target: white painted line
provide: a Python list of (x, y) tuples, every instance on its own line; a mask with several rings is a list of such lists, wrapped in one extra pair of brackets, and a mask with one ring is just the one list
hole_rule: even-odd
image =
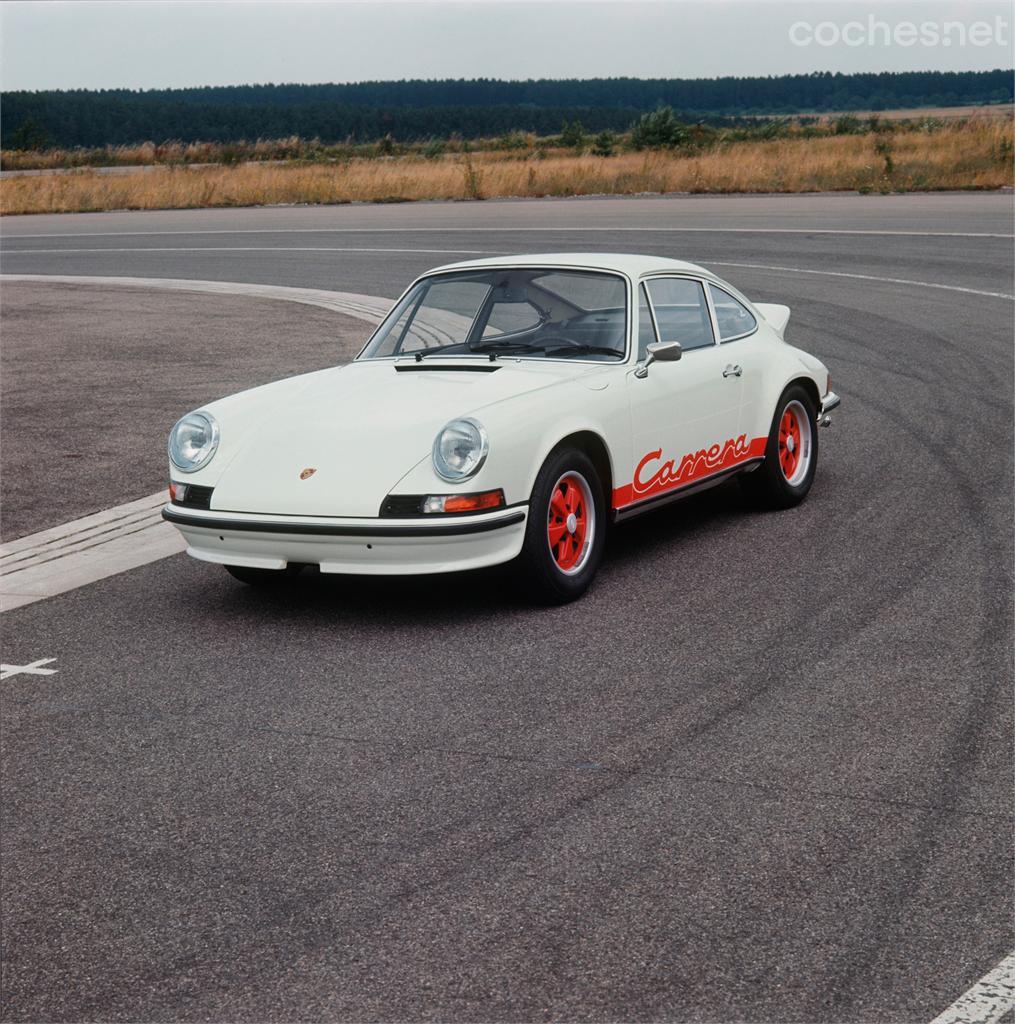
[(988, 291), (959, 286), (905, 279), (894, 278), (845, 272), (824, 271), (805, 268), (707, 260), (707, 265), (714, 266), (744, 268), (791, 273), (815, 275), (871, 281), (882, 283), (922, 287), (1010, 300), (1015, 300), (1015, 295), (1005, 293)]
[(340, 252), (436, 254), (461, 254), (484, 255), (488, 252), (484, 250), (461, 249), (395, 248), (344, 247), (315, 246), (311, 247), (289, 247), (275, 246), (259, 247), (249, 246), (227, 247), (201, 246), (199, 247), (134, 247), (130, 248), (112, 247), (78, 248), (38, 248), (32, 249), (2, 248), (2, 255), (7, 256), (27, 254), (35, 255), (97, 253), (155, 253), (178, 252), (196, 253), (207, 252), (212, 253), (235, 252)]
[(1015, 1006), (1015, 952), (1001, 962), (933, 1020), (930, 1024), (995, 1024)]
[(0, 679), (6, 679), (16, 675), (24, 674), (33, 675), (50, 675), (55, 674), (59, 671), (55, 669), (40, 667), (55, 661), (55, 658), (40, 659), (27, 665), (16, 665), (0, 664)]
[(446, 225), (438, 227), (390, 227), (204, 229), (153, 231), (92, 232), (25, 234), (7, 231), (7, 237), (32, 239), (177, 235), (287, 234), (396, 233), (408, 234), (437, 232), (447, 234), (462, 232), (507, 233), (534, 232), (594, 232), (687, 233), (785, 234), (854, 235), (1015, 239), (1013, 233), (898, 230), (888, 229), (775, 228), (710, 226), (706, 227), (676, 226), (631, 227), (627, 226), (563, 226), (559, 227), (537, 226), (506, 227), (502, 226), (459, 226)]
[(0, 611), (8, 611), (149, 563), (184, 550), (186, 545), (178, 531), (160, 518), (166, 499), (165, 491), (147, 497), (26, 537), (0, 545)]
[(0, 283), (17, 282), (31, 282), (137, 288), (193, 292), (222, 295), (236, 295), (301, 303), (320, 307), (375, 324), (380, 322), (393, 305), (393, 300), (381, 297), (327, 290), (233, 282), (179, 279), (91, 276), (87, 275), (3, 274), (0, 278)]

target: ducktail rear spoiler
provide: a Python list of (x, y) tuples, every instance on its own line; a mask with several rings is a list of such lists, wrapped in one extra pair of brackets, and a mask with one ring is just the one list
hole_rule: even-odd
[(783, 338), (791, 313), (789, 306), (778, 304), (756, 303), (755, 306), (765, 319), (768, 324), (778, 333)]

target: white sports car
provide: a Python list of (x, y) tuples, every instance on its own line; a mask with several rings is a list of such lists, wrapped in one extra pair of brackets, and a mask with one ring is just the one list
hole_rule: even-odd
[(219, 400), (180, 419), (170, 434), (171, 501), (162, 514), (183, 533), (191, 556), (223, 565), (238, 579), (257, 584), (283, 580), (310, 564), (327, 573), (412, 574), (463, 570), (515, 561), (535, 600), (569, 601), (587, 589), (601, 560), (607, 526), (737, 475), (753, 497), (774, 508), (801, 502), (812, 485), (818, 458), (817, 428), (839, 403), (822, 362), (784, 341), (789, 308), (751, 302), (735, 288), (699, 266), (655, 256), (589, 254), (515, 256), (454, 264), (431, 271), (410, 285), (353, 363), (283, 380)]

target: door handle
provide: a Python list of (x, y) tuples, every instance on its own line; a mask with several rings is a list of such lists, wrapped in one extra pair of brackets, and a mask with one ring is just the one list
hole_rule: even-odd
[(742, 369), (740, 365), (728, 365), (723, 372), (723, 377), (727, 378), (731, 376), (740, 377), (742, 374)]

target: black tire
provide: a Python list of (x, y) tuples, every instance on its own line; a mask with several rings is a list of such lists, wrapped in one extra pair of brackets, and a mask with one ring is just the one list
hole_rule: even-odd
[(248, 585), (263, 588), (275, 588), (291, 584), (304, 566), (297, 564), (290, 564), (286, 568), (279, 570), (257, 568), (229, 565), (224, 566), (227, 572), (236, 579)]
[[(540, 604), (563, 604), (579, 598), (590, 585), (600, 564), (605, 540), (606, 514), (602, 483), (591, 460), (580, 450), (567, 448), (552, 453), (539, 472), (531, 497), (523, 547), (516, 564), (518, 580), (526, 597)], [(560, 537), (551, 550), (552, 536)], [(552, 510), (550, 505), (556, 494), (557, 500)], [(568, 513), (566, 517), (560, 514), (566, 506)]]
[[(756, 470), (741, 475), (740, 481), (745, 494), (759, 506), (772, 509), (788, 509), (801, 503), (806, 497), (812, 485), (818, 462), (818, 433), (814, 400), (801, 385), (791, 385), (783, 392), (777, 404), (768, 439), (764, 460)], [(789, 413), (797, 427), (796, 437), (781, 437), (784, 418)]]

